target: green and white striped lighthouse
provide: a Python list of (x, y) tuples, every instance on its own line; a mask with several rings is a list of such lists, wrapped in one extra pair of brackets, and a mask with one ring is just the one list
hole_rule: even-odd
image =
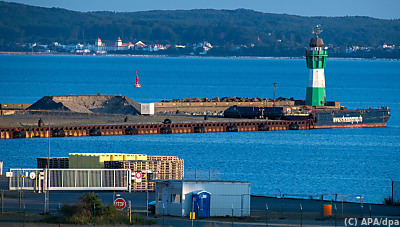
[(312, 38), (310, 42), (310, 49), (306, 51), (306, 58), (307, 66), (309, 69), (309, 78), (308, 85), (306, 93), (306, 99), (305, 104), (308, 106), (324, 106), (326, 102), (325, 79), (324, 69), (326, 65), (327, 51), (323, 49), (324, 45), (323, 40), (318, 37), (319, 28), (320, 27), (316, 26), (316, 37)]

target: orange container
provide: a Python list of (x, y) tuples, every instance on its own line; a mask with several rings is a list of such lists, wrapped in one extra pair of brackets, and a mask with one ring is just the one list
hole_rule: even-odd
[(324, 204), (323, 207), (323, 216), (325, 217), (332, 216), (332, 205), (330, 204)]

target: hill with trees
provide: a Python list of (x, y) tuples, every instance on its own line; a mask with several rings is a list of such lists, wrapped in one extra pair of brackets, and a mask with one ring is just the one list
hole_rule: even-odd
[(260, 51), (267, 50), (271, 51), (282, 50), (304, 50), (312, 36), (311, 31), (319, 23), (324, 31), (321, 35), (325, 43), (335, 47), (343, 48), (354, 45), (376, 47), (385, 43), (399, 45), (400, 35), (400, 19), (389, 20), (355, 16), (341, 17), (305, 17), (292, 15), (264, 13), (246, 9), (228, 10), (199, 9), (193, 10), (173, 10), (134, 12), (79, 12), (56, 8), (44, 8), (0, 1), (0, 45), (8, 45), (14, 43), (30, 43), (34, 42), (49, 43), (53, 42), (68, 43), (86, 42), (93, 43), (98, 36), (104, 41), (115, 41), (118, 36), (124, 41), (136, 41), (140, 40), (146, 43), (177, 44), (189, 45), (205, 40), (222, 49), (213, 51), (224, 51), (237, 45), (258, 46)]

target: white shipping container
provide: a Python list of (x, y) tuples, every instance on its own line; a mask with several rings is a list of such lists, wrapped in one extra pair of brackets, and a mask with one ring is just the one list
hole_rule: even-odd
[(154, 103), (141, 103), (141, 111), (140, 111), (142, 115), (154, 115)]

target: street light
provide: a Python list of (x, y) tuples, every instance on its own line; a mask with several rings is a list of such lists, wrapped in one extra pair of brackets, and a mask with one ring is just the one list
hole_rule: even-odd
[(274, 87), (273, 99), (274, 101), (273, 105), (275, 108), (275, 98), (276, 90), (277, 86), (275, 85), (278, 83), (273, 83)]

